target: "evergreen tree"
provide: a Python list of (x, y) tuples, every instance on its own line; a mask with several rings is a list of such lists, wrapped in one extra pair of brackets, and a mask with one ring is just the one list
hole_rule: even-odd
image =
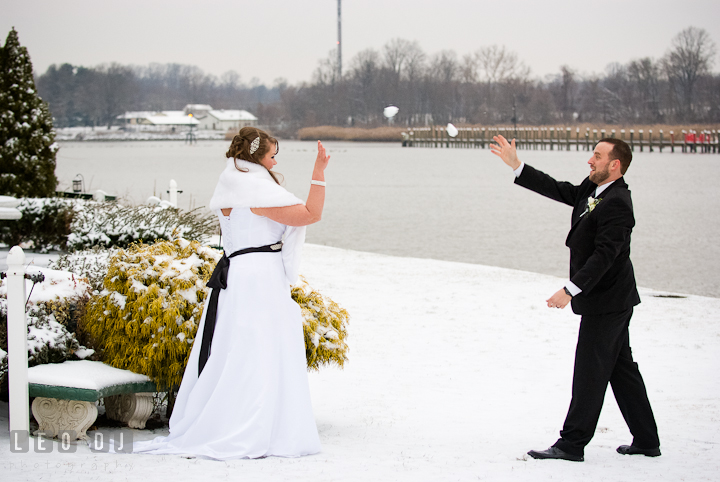
[(55, 173), (57, 145), (54, 141), (55, 134), (47, 104), (38, 96), (35, 86), (31, 61), (26, 48), (20, 45), (16, 31), (14, 27), (9, 33), (4, 47), (0, 48), (0, 195), (11, 195), (19, 197), (48, 197), (54, 195), (57, 184)]

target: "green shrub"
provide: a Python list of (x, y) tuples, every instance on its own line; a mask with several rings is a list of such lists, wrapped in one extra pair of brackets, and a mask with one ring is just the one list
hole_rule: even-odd
[(68, 271), (80, 277), (85, 278), (93, 291), (98, 292), (102, 290), (105, 276), (107, 275), (109, 263), (111, 258), (118, 250), (118, 248), (107, 248), (97, 245), (89, 249), (78, 250), (60, 255), (58, 259), (48, 264), (49, 269)]
[(88, 305), (83, 324), (99, 349), (101, 360), (112, 366), (147, 375), (164, 391), (179, 386), (201, 316), (204, 302), (210, 291), (205, 286), (222, 254), (218, 251), (201, 245), (197, 242), (180, 239), (173, 241), (163, 241), (151, 245), (137, 244), (118, 251), (110, 260), (103, 291), (92, 299)]
[(347, 334), (347, 325), (349, 318), (348, 312), (328, 297), (324, 296), (310, 286), (304, 277), (300, 275), (300, 281), (292, 288), (292, 297), (300, 306), (302, 311), (307, 363), (308, 369), (317, 371), (322, 365), (335, 364), (342, 368), (347, 360), (347, 353), (348, 347), (345, 341)]
[(21, 219), (0, 221), (0, 242), (12, 246), (25, 242), (28, 248), (44, 252), (52, 250), (62, 250), (66, 248), (68, 237), (70, 233), (74, 213), (71, 205), (59, 198), (22, 198), (18, 207), (23, 215)]
[(218, 230), (216, 216), (199, 208), (189, 211), (179, 209), (145, 205), (135, 206), (125, 206), (112, 202), (88, 202), (76, 202), (75, 213), (71, 227), (71, 233), (68, 237), (67, 246), (70, 250), (86, 249), (98, 245), (108, 247), (112, 246), (124, 248), (138, 242), (151, 243), (157, 240), (169, 240), (181, 238), (196, 241), (204, 241)]
[[(103, 361), (113, 366), (148, 375), (162, 391), (173, 390), (180, 385), (201, 316), (205, 301), (210, 292), (206, 285), (222, 252), (181, 239), (173, 241), (164, 241), (150, 245), (138, 244), (120, 250), (110, 258), (108, 271), (103, 283), (103, 290), (88, 303), (82, 325), (88, 332)], [(292, 289), (292, 297), (301, 306), (308, 370), (318, 370), (321, 366), (333, 363), (342, 367), (347, 359), (347, 333), (348, 313), (329, 298), (312, 289), (301, 276), (301, 282)], [(70, 260), (69, 265), (79, 265)]]
[(215, 216), (198, 208), (190, 211), (146, 205), (126, 206), (113, 202), (100, 202), (61, 198), (23, 198), (18, 208), (24, 216), (18, 221), (0, 221), (0, 242), (11, 246), (27, 242), (27, 247), (43, 252), (54, 250), (84, 250), (94, 246), (113, 247), (127, 247), (136, 242), (152, 243), (158, 240), (185, 239), (203, 241), (217, 231), (217, 221)]

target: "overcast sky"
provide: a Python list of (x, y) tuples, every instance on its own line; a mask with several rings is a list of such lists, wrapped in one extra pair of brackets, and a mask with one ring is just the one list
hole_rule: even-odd
[[(13, 25), (18, 31), (21, 43), (28, 48), (37, 74), (44, 72), (50, 64), (68, 63), (85, 66), (114, 62), (144, 66), (152, 62), (190, 64), (216, 75), (235, 69), (245, 83), (254, 78), (270, 86), (278, 78), (286, 78), (291, 84), (310, 80), (319, 60), (337, 47), (337, 0), (122, 0), (110, 2), (99, 0), (0, 0), (0, 34), (3, 40)], [(476, 0), (342, 0), (343, 63), (346, 67), (355, 53), (368, 48), (379, 49), (392, 38), (416, 39), (425, 52), (431, 55), (445, 49), (455, 50), (459, 57), (491, 44), (503, 45), (515, 52), (530, 68), (534, 78), (557, 73), (564, 63), (582, 74), (602, 73), (610, 62), (623, 62), (647, 56), (659, 58), (667, 51), (674, 36), (689, 25), (706, 29), (720, 48), (720, 0), (625, 0), (582, 1), (572, 0), (502, 0), (491, 2)], [(720, 56), (716, 56), (714, 70), (720, 71)]]

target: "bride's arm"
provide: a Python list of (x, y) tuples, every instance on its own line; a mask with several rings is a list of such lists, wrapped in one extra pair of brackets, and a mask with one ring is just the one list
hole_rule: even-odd
[[(318, 222), (321, 218), (324, 205), (325, 195), (325, 187), (313, 184), (311, 185), (306, 204), (302, 204), (291, 206), (271, 208), (251, 208), (252, 212), (257, 215), (266, 217), (282, 224), (290, 226), (304, 226)], [(330, 156), (326, 155), (325, 149), (320, 141), (318, 141), (318, 154), (316, 159), (312, 177), (313, 180), (321, 181), (325, 182), (324, 171), (328, 164)]]

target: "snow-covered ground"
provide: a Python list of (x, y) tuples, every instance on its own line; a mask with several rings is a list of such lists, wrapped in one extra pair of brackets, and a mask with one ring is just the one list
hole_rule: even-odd
[[(302, 271), (312, 285), (350, 311), (349, 362), (344, 370), (328, 368), (310, 375), (314, 410), (324, 451), (318, 455), (293, 459), (272, 458), (223, 462), (173, 456), (95, 454), (83, 445), (73, 454), (10, 453), (6, 420), (0, 420), (0, 471), (2, 481), (66, 479), (89, 480), (171, 480), (175, 482), (215, 480), (370, 481), (403, 480), (582, 481), (717, 481), (720, 462), (720, 299), (694, 296), (679, 298), (656, 297), (667, 293), (641, 289), (642, 304), (637, 307), (631, 324), (631, 345), (646, 382), (659, 427), (663, 454), (658, 458), (618, 455), (615, 448), (632, 440), (609, 389), (595, 438), (586, 449), (584, 463), (533, 460), (524, 455), (530, 449), (543, 449), (555, 442), (569, 403), (573, 358), (579, 319), (568, 310), (547, 309), (543, 303), (565, 280), (545, 275), (463, 263), (395, 257), (307, 245)], [(152, 431), (134, 431), (136, 440), (154, 438)], [(1, 418), (7, 419), (7, 404), (0, 404)]]

